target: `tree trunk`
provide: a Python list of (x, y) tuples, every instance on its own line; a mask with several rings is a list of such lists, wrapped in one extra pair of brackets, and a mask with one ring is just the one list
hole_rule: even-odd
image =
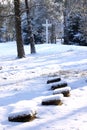
[(21, 23), (20, 10), (20, 0), (14, 0), (14, 4), (15, 18), (15, 22), (16, 36), (17, 50), (18, 55), (17, 53), (18, 57), (18, 58), (22, 58), (26, 56), (25, 55), (23, 43), (22, 38), (21, 27)]
[(55, 26), (56, 25), (52, 24), (51, 31), (51, 43), (55, 43), (56, 45), (56, 37), (55, 30)]
[(31, 22), (30, 15), (30, 9), (28, 5), (28, 0), (25, 0), (26, 11), (27, 17), (28, 30), (28, 34), (30, 38), (30, 45), (31, 53), (36, 53), (35, 46), (34, 35), (33, 35)]
[(66, 0), (64, 2), (64, 9), (63, 13), (64, 17), (64, 44), (68, 44), (69, 41), (67, 29), (67, 15), (68, 11), (67, 7), (68, 5), (68, 1)]

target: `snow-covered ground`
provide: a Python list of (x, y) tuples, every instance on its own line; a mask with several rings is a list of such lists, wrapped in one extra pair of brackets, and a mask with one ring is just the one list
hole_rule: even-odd
[[(30, 50), (29, 46), (25, 46), (26, 58), (21, 59), (17, 59), (16, 56), (16, 47), (15, 43), (0, 43), (0, 130), (86, 130), (87, 128), (87, 47), (77, 46), (69, 46), (57, 44), (48, 44), (36, 45), (36, 49), (37, 53), (35, 54), (30, 54)], [(68, 83), (68, 86), (71, 87), (71, 96), (69, 97), (63, 97), (63, 104), (60, 106), (42, 106), (41, 103), (43, 99), (47, 96), (53, 95), (52, 94), (52, 90), (49, 90), (51, 86), (51, 84), (46, 84), (47, 80), (52, 78), (53, 77), (61, 77), (62, 80)], [(23, 123), (9, 122), (8, 119), (9, 114), (17, 112), (25, 111), (25, 112), (32, 107), (32, 110), (37, 110), (37, 118), (34, 120), (30, 122)]]

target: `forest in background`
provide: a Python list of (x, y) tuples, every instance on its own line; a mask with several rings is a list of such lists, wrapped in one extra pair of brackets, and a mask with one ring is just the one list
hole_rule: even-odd
[[(41, 25), (45, 23), (46, 19), (48, 19), (49, 23), (53, 24), (52, 25), (49, 29), (49, 42), (51, 43), (55, 43), (55, 39), (60, 38), (64, 38), (64, 44), (68, 44), (85, 45), (87, 46), (87, 1), (85, 0), (71, 0), (73, 1), (67, 0), (28, 0), (29, 10), (29, 18), (31, 21), (32, 28), (32, 32), (34, 36), (35, 42), (37, 44), (44, 43), (45, 41), (45, 28)], [(16, 40), (15, 21), (14, 4), (14, 2), (15, 0), (1, 0), (0, 7), (0, 42), (7, 41), (12, 41)], [(25, 2), (25, 0), (19, 0), (20, 2), (20, 13), (21, 21), (22, 33), (23, 43), (25, 44), (29, 44), (30, 42), (30, 36), (28, 32), (29, 28), (28, 28), (26, 11)]]

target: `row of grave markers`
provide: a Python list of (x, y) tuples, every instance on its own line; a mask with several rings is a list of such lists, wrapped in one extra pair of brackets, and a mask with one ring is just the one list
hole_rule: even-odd
[[(70, 95), (71, 88), (68, 86), (67, 82), (62, 81), (61, 78), (53, 78), (55, 79), (51, 79), (47, 81), (48, 82), (46, 83), (51, 85), (51, 87), (49, 91), (51, 90), (53, 93), (52, 95), (47, 96), (43, 99), (41, 104), (44, 105), (62, 105), (63, 103), (63, 97), (69, 97)], [(9, 114), (8, 119), (9, 121), (16, 122), (26, 122), (31, 121), (36, 118), (37, 113), (36, 109), (35, 111), (31, 109), (33, 109), (33, 108), (29, 109), (28, 110), (16, 113), (13, 113)]]
[(51, 86), (50, 90), (54, 91), (53, 92), (53, 95), (47, 96), (44, 100), (43, 98), (42, 105), (59, 105), (63, 104), (63, 97), (69, 97), (70, 95), (71, 88), (68, 86), (67, 82), (62, 81), (61, 78), (56, 78), (54, 79), (49, 80), (48, 79), (47, 84), (51, 84)]

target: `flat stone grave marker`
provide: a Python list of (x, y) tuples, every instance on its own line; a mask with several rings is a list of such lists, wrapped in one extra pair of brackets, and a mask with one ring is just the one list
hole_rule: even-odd
[(36, 118), (36, 114), (37, 114), (36, 110), (25, 110), (27, 111), (22, 111), (10, 113), (8, 117), (8, 121), (15, 122), (28, 122), (34, 120)]
[(57, 84), (53, 84), (51, 87), (51, 90), (56, 90), (54, 89), (62, 88), (68, 86), (67, 82), (63, 81), (58, 82)]
[(64, 97), (69, 97), (70, 95), (71, 88), (69, 87), (65, 87), (63, 88), (56, 89), (53, 91), (53, 95), (58, 94), (63, 94)]
[(54, 79), (47, 80), (47, 84), (48, 84), (61, 81), (61, 78), (52, 78)]
[(42, 101), (42, 105), (62, 105), (63, 103), (63, 95), (61, 94), (57, 94), (59, 95), (52, 95), (44, 97), (44, 99)]

